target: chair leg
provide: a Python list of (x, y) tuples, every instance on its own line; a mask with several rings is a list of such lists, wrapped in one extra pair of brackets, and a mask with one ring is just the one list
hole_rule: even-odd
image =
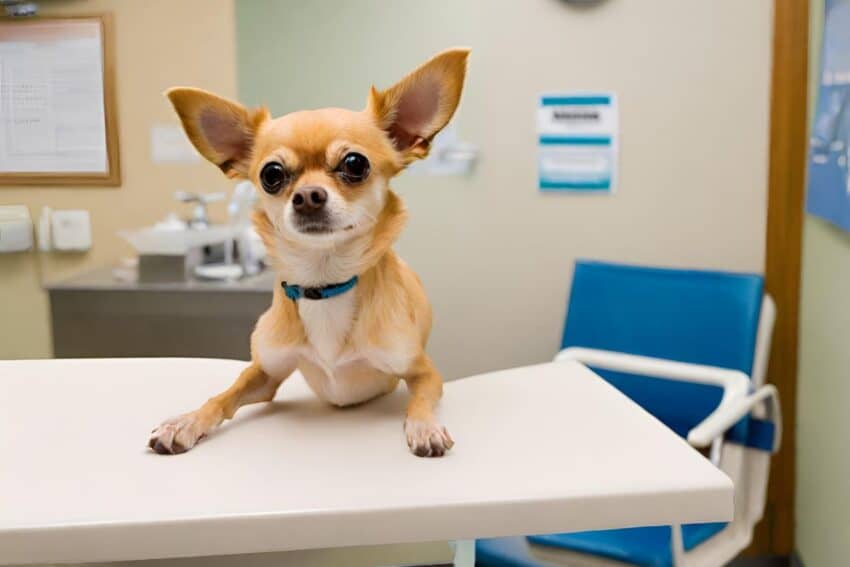
[(454, 548), (454, 554), (453, 567), (475, 567), (475, 540), (456, 540), (451, 544)]
[(679, 524), (675, 524), (671, 526), (671, 553), (674, 567), (682, 567), (684, 562), (684, 550), (682, 536), (682, 526)]

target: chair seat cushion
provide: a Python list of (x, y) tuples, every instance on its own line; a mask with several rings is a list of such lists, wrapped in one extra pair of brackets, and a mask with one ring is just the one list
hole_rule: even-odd
[[(536, 544), (560, 548), (587, 554), (601, 556), (631, 564), (648, 567), (672, 567), (671, 538), (671, 529), (668, 525), (608, 530), (533, 536), (528, 537), (529, 541)], [(684, 525), (682, 530), (683, 544), (686, 551), (690, 550), (714, 536), (725, 527), (726, 523), (707, 523), (703, 524)]]

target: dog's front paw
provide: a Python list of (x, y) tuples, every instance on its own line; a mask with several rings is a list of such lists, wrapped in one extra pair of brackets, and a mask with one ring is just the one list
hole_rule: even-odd
[(404, 424), (404, 428), (408, 444), (411, 451), (414, 455), (421, 457), (439, 457), (444, 455), (447, 451), (453, 447), (454, 443), (446, 428), (433, 421), (426, 421), (414, 419), (407, 419)]
[(177, 454), (185, 452), (192, 448), (197, 442), (205, 436), (207, 432), (196, 412), (192, 412), (167, 420), (152, 431), (148, 443), (149, 447), (159, 454)]

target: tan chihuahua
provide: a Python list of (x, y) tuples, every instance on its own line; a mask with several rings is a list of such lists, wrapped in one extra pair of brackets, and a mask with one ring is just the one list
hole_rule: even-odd
[(244, 405), (273, 399), (280, 384), (297, 368), (318, 397), (337, 406), (358, 404), (393, 391), (402, 378), (410, 391), (404, 426), (408, 446), (416, 456), (441, 456), (455, 444), (446, 429), (437, 422), (433, 411), (442, 394), (442, 378), (424, 351), (431, 325), (431, 309), (419, 279), (391, 248), (406, 221), (406, 209), (387, 183), (413, 161), (427, 156), (431, 140), (449, 122), (460, 100), (469, 49), (452, 49), (439, 54), (384, 92), (371, 88), (365, 110), (359, 112), (334, 108), (295, 112), (272, 120), (266, 108), (250, 109), (196, 88), (175, 88), (166, 92), (196, 149), (229, 177), (252, 180), (261, 198), (253, 221), (266, 246), (278, 279), (271, 307), (259, 319), (251, 338), (252, 361), (229, 389), (207, 401), (200, 409), (164, 422), (152, 432), (148, 445), (159, 454), (183, 453)]

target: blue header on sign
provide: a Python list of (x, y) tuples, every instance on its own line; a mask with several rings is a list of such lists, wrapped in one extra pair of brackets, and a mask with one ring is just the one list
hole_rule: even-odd
[(541, 106), (547, 106), (572, 105), (606, 105), (611, 103), (611, 97), (603, 95), (591, 95), (587, 96), (545, 96), (541, 97)]
[(611, 138), (606, 136), (590, 137), (583, 136), (579, 137), (573, 136), (539, 136), (539, 145), (611, 145)]

